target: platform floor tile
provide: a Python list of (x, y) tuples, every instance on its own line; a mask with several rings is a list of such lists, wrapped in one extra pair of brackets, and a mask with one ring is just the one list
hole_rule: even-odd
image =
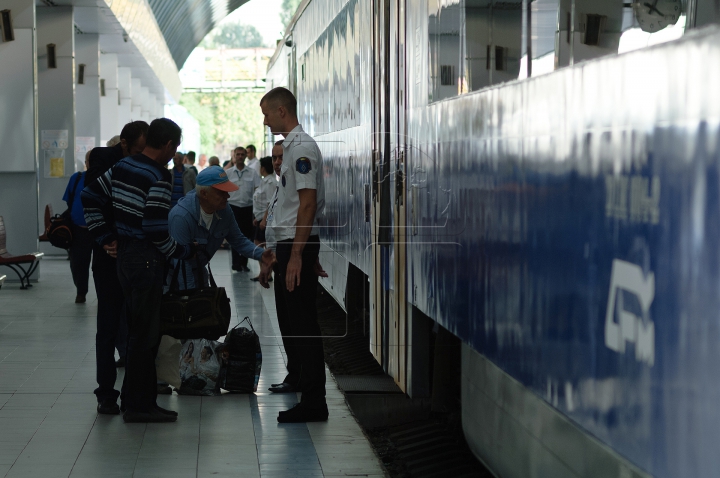
[[(273, 292), (249, 280), (258, 272), (257, 263), (251, 263), (251, 273), (233, 273), (229, 266), (229, 253), (221, 250), (212, 261), (212, 269), (219, 285), (226, 287), (233, 305), (232, 327), (248, 315), (260, 338), (263, 350), (263, 365), (258, 393), (249, 395), (227, 394), (216, 397), (161, 395), (157, 400), (161, 406), (178, 411), (180, 420), (171, 424), (124, 424), (120, 416), (97, 415), (95, 408), (95, 339), (97, 303), (91, 278), (90, 291), (85, 304), (74, 304), (75, 290), (70, 276), (69, 261), (48, 256), (42, 260), (40, 280), (28, 290), (19, 290), (19, 283), (6, 282), (0, 293), (0, 471), (0, 477), (111, 477), (172, 477), (260, 477), (385, 476), (383, 468), (349, 409), (330, 372), (326, 371), (330, 417), (327, 423), (279, 424), (276, 419), (278, 412), (293, 406), (298, 400), (297, 394), (271, 394), (266, 388), (284, 378), (286, 358), (278, 330)], [(117, 387), (122, 383), (124, 370), (119, 368)]]

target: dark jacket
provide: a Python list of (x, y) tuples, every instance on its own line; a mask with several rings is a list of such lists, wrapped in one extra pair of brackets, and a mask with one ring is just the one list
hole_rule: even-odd
[[(86, 187), (94, 182), (108, 170), (111, 168), (125, 156), (120, 143), (112, 147), (100, 147), (94, 148), (91, 152), (89, 160), (89, 167), (85, 177), (84, 186)], [(115, 230), (113, 210), (111, 202), (102, 208), (102, 213), (111, 229)], [(86, 205), (83, 202), (83, 207)]]
[(100, 147), (94, 148), (91, 152), (89, 160), (89, 168), (85, 180), (85, 186), (89, 185), (113, 166), (119, 161), (125, 157), (123, 153), (121, 144), (117, 144), (116, 146), (110, 147)]

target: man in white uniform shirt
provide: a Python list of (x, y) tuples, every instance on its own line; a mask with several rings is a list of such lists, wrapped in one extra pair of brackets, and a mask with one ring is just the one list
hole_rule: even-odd
[(297, 357), (301, 379), (299, 385), (302, 396), (300, 403), (291, 409), (279, 413), (278, 422), (306, 422), (327, 420), (328, 412), (325, 395), (325, 367), (321, 333), (317, 320), (316, 290), (318, 283), (318, 275), (315, 268), (318, 261), (320, 245), (319, 241), (318, 220), (324, 209), (324, 192), (322, 155), (315, 141), (304, 132), (297, 119), (297, 101), (293, 94), (285, 88), (277, 87), (268, 92), (260, 102), (265, 124), (273, 134), (285, 135), (283, 146), (284, 152), (277, 197), (267, 218), (267, 228), (274, 238), (278, 263), (276, 268), (275, 293), (277, 314), (283, 340), (288, 356)]
[(259, 160), (256, 156), (256, 148), (252, 143), (245, 148), (246, 150), (247, 156), (245, 160), (245, 165), (250, 168), (256, 171), (258, 175), (262, 177), (261, 170), (261, 166)]
[[(250, 238), (254, 238), (253, 213), (253, 195), (256, 188), (260, 186), (260, 177), (255, 171), (245, 166), (244, 161), (244, 148), (239, 147), (234, 150), (235, 158), (235, 165), (227, 170), (227, 175), (230, 181), (238, 186), (238, 190), (231, 193), (228, 203), (230, 205), (240, 230), (245, 237)], [(248, 258), (241, 255), (232, 248), (232, 270), (239, 271), (249, 272), (248, 263)]]

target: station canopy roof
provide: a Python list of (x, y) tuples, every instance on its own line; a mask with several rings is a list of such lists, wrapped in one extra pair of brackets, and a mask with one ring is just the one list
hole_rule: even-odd
[(192, 51), (214, 27), (229, 14), (250, 0), (36, 0), (36, 7), (52, 7), (73, 6), (77, 33), (100, 33), (100, 48), (103, 53), (114, 53), (118, 55), (119, 65), (132, 67), (134, 72), (153, 93), (159, 97), (166, 93), (178, 101), (183, 88), (178, 73)]
[(193, 50), (213, 28), (229, 14), (250, 0), (147, 0), (150, 6), (165, 39), (178, 70), (182, 68), (185, 61)]

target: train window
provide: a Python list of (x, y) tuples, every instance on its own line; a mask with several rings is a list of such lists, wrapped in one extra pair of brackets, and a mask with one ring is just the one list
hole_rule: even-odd
[(459, 95), (495, 84), (515, 79), (519, 74), (522, 52), (523, 1), (478, 0), (429, 0), (429, 31), (430, 102)]
[(673, 40), (682, 36), (687, 28), (693, 28), (720, 21), (720, 0), (569, 0), (428, 0), (429, 78), (429, 101), (438, 101), (503, 82), (540, 75), (578, 62), (629, 51)]

